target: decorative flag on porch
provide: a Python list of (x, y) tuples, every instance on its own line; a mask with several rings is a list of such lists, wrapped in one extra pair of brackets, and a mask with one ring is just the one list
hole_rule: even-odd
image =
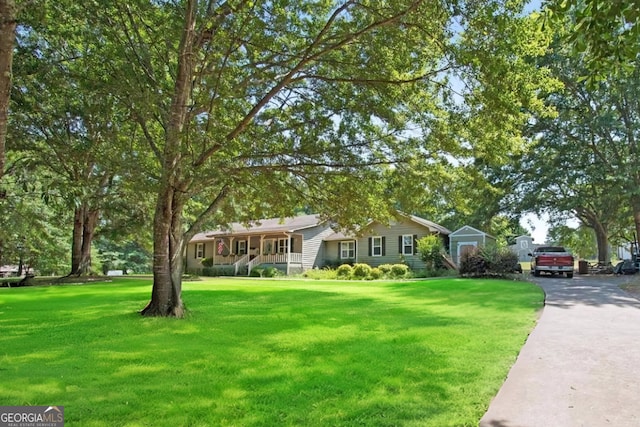
[(221, 255), (223, 253), (224, 247), (224, 243), (223, 239), (219, 239), (218, 243), (217, 250), (218, 255)]

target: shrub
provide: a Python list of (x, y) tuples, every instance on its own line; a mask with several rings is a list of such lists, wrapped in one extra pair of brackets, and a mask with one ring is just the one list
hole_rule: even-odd
[(314, 268), (315, 269), (307, 270), (301, 275), (306, 278), (318, 280), (330, 280), (337, 279), (337, 274), (335, 269), (329, 268), (324, 268), (320, 269)]
[(234, 276), (235, 272), (234, 268), (229, 266), (230, 267), (207, 267), (203, 268), (201, 272), (202, 276), (212, 277), (223, 276)]
[(340, 266), (345, 264), (353, 266), (354, 262), (353, 260), (337, 259), (335, 260), (331, 260), (325, 261), (323, 267), (326, 268), (332, 269), (336, 269)]
[(409, 271), (409, 267), (407, 265), (403, 264), (392, 264), (390, 273), (392, 277), (397, 278), (406, 276)]
[(371, 270), (371, 267), (367, 264), (362, 263), (358, 263), (353, 266), (352, 270), (352, 274), (354, 278), (361, 279), (363, 279), (370, 275)]
[(506, 247), (501, 247), (494, 245), (474, 250), (463, 255), (461, 259), (459, 271), (461, 275), (481, 276), (490, 275), (495, 275), (502, 276), (514, 272), (518, 263), (518, 259), (517, 255)]
[(277, 268), (273, 267), (269, 267), (265, 269), (264, 269), (262, 273), (262, 277), (272, 278), (277, 276), (279, 275), (279, 271)]
[(213, 266), (213, 258), (204, 258), (201, 260), (201, 264), (206, 268), (209, 268)]
[(392, 269), (392, 265), (390, 264), (383, 264), (377, 267), (383, 274), (390, 274)]
[(264, 270), (262, 267), (256, 267), (252, 269), (249, 275), (251, 277), (262, 277), (262, 274)]
[(500, 274), (505, 274), (514, 273), (516, 268), (519, 264), (519, 260), (517, 254), (511, 251), (506, 248), (504, 248), (499, 254), (494, 264), (491, 269), (494, 272)]
[(442, 239), (436, 235), (430, 235), (422, 238), (417, 241), (417, 249), (422, 260), (426, 265), (429, 270), (437, 270), (444, 267), (443, 256), (445, 251)]
[(352, 275), (353, 269), (351, 265), (345, 264), (341, 264), (337, 269), (337, 277), (340, 278), (348, 278)]
[(481, 254), (477, 248), (463, 254), (460, 261), (459, 272), (462, 275), (470, 275), (477, 276), (485, 274), (487, 270), (487, 262)]
[(380, 279), (382, 278), (384, 274), (380, 268), (372, 268), (370, 272), (370, 275), (371, 279), (375, 280)]

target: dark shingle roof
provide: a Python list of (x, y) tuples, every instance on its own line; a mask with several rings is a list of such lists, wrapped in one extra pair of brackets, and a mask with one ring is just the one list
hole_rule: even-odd
[(204, 232), (196, 234), (191, 240), (192, 242), (205, 241), (210, 240), (216, 237), (238, 234), (260, 234), (278, 232), (293, 232), (298, 231), (316, 226), (322, 222), (318, 215), (303, 215), (295, 217), (263, 219), (250, 222), (248, 228), (245, 224), (239, 223), (231, 223), (228, 228)]

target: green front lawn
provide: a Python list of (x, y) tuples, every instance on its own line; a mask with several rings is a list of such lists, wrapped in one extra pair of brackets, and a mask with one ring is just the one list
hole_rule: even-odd
[(0, 288), (0, 405), (64, 405), (67, 426), (476, 426), (505, 377), (533, 325), (544, 298), (538, 287), (522, 282), (487, 280), (441, 279), (416, 282), (328, 282), (293, 280), (214, 279), (184, 283), (184, 299), (191, 312), (184, 320), (142, 318), (135, 312), (143, 307), (150, 296), (151, 280), (122, 278), (106, 284), (13, 288)]

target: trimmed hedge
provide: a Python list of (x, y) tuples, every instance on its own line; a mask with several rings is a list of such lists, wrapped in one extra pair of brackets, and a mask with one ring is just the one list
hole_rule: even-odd
[(360, 263), (358, 263), (353, 265), (352, 273), (353, 277), (359, 279), (363, 279), (367, 278), (370, 274), (372, 269), (368, 264)]
[(337, 269), (337, 277), (340, 278), (350, 278), (353, 272), (353, 268), (351, 265), (347, 264), (342, 264), (344, 265), (340, 265)]

